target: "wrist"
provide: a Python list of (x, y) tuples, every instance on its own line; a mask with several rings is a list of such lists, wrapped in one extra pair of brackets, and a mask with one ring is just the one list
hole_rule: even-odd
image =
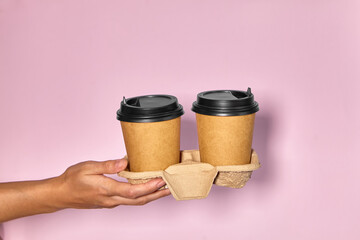
[(40, 200), (47, 211), (48, 212), (53, 212), (67, 208), (66, 207), (66, 205), (64, 201), (63, 186), (63, 182), (61, 176), (56, 177), (43, 180), (42, 189), (43, 195), (42, 193), (43, 198), (41, 199)]

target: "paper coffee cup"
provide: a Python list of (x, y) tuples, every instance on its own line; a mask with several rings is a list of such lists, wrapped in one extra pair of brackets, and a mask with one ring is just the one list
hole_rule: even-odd
[(193, 103), (192, 110), (196, 113), (196, 117), (198, 134), (199, 146), (201, 161), (215, 166), (234, 165), (249, 164), (251, 157), (251, 150), (255, 116), (255, 112), (259, 111), (258, 103), (254, 101), (254, 97), (249, 87), (247, 91), (227, 90), (208, 91), (197, 94), (197, 101)]
[(146, 95), (125, 99), (124, 97), (120, 108), (117, 112), (117, 119), (120, 120), (129, 163), (130, 171), (136, 172), (164, 170), (171, 165), (179, 163), (180, 159), (180, 117), (184, 112), (182, 107), (178, 102), (176, 97), (168, 95)]

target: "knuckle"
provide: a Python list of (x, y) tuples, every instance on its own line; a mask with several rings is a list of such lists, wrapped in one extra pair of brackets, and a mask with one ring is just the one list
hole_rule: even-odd
[(91, 168), (91, 167), (93, 163), (93, 161), (87, 161), (85, 162), (79, 163), (79, 166), (78, 164), (80, 171), (86, 171)]
[(129, 187), (126, 194), (128, 198), (135, 199), (137, 196), (136, 190), (132, 187)]
[(113, 208), (117, 205), (110, 199), (104, 199), (102, 202), (102, 206), (106, 208)]
[(109, 190), (106, 188), (102, 187), (98, 187), (96, 191), (98, 193), (96, 194), (103, 195), (109, 195)]
[(113, 165), (111, 161), (106, 161), (105, 163), (105, 167), (106, 171), (110, 171), (108, 172), (112, 171), (113, 167)]
[(144, 205), (148, 203), (149, 201), (145, 198), (142, 198), (138, 199), (136, 204), (139, 205)]
[(110, 208), (111, 206), (111, 202), (108, 201), (104, 201), (102, 205), (103, 205), (104, 208)]
[(67, 174), (73, 171), (73, 170), (75, 166), (75, 165), (68, 167), (65, 171), (64, 173), (68, 173)]
[(96, 208), (103, 208), (104, 207), (103, 204), (104, 206), (104, 201), (100, 199), (94, 199), (94, 205), (93, 203), (95, 209)]
[(65, 174), (69, 175), (73, 174), (77, 172), (81, 166), (78, 165), (80, 164), (76, 164), (74, 165), (73, 165), (67, 168), (65, 172)]
[(73, 178), (75, 178), (76, 179), (80, 173), (80, 169), (75, 165), (70, 167), (62, 174), (65, 180), (69, 180)]

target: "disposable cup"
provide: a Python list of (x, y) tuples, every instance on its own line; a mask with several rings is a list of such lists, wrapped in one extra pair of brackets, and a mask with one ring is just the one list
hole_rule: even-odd
[(258, 103), (254, 101), (254, 97), (249, 87), (247, 91), (229, 90), (219, 90), (202, 92), (198, 94), (197, 99), (193, 104), (192, 110), (196, 113), (196, 118), (201, 162), (209, 163), (215, 166), (235, 165), (250, 164), (255, 115), (255, 113), (259, 110)]
[(171, 165), (179, 163), (180, 159), (180, 119), (184, 112), (182, 107), (178, 102), (176, 97), (169, 95), (145, 95), (122, 100), (120, 109), (117, 112), (117, 119), (120, 120), (122, 130), (129, 163), (130, 171), (136, 172), (164, 170)]

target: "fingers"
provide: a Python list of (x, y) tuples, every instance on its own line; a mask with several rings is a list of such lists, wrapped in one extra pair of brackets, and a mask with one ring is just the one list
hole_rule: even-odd
[(111, 178), (101, 175), (104, 174), (115, 174), (125, 169), (128, 163), (126, 159), (119, 159), (117, 160), (110, 160), (101, 162), (91, 161), (84, 162), (73, 166), (73, 171), (82, 174), (74, 176), (84, 177), (83, 182), (84, 180), (91, 182), (89, 191), (93, 191), (96, 197), (91, 199), (95, 200), (94, 206), (110, 208), (123, 204), (128, 205), (143, 205), (149, 202), (168, 195), (171, 193), (168, 189), (162, 190), (158, 190), (166, 184), (161, 178), (155, 179), (143, 184), (134, 184), (119, 182)]
[(150, 194), (134, 199), (123, 198), (118, 196), (113, 196), (110, 201), (107, 201), (110, 203), (110, 207), (114, 207), (120, 205), (144, 205), (150, 202), (166, 196), (170, 195), (170, 191), (169, 189), (165, 189), (163, 190), (159, 190)]
[(150, 202), (166, 196), (170, 195), (170, 190), (168, 189), (163, 189), (165, 190), (161, 190), (154, 192), (154, 193), (143, 196), (136, 199), (125, 199), (122, 204), (127, 205), (142, 205), (146, 204)]
[[(111, 195), (107, 194), (107, 196), (103, 195), (101, 198), (99, 207), (111, 208), (115, 207), (119, 205), (143, 205), (160, 198), (170, 195), (170, 189), (157, 190), (165, 184), (162, 179), (156, 179), (144, 184), (133, 185), (128, 183), (117, 182), (117, 188), (125, 190), (117, 193), (121, 193), (117, 195)], [(115, 180), (111, 179), (112, 180), (116, 182)]]
[(99, 162), (95, 161), (88, 161), (83, 163), (81, 167), (84, 172), (88, 174), (114, 174), (124, 170), (126, 168), (127, 164), (127, 160), (125, 159), (118, 159), (116, 160), (111, 160)]
[(113, 179), (109, 178), (108, 178), (106, 184), (107, 182), (107, 187), (109, 191), (109, 195), (114, 196), (118, 196), (131, 199), (139, 198), (139, 197), (153, 193), (166, 184), (161, 178), (155, 179), (143, 184), (134, 184), (119, 182)]

